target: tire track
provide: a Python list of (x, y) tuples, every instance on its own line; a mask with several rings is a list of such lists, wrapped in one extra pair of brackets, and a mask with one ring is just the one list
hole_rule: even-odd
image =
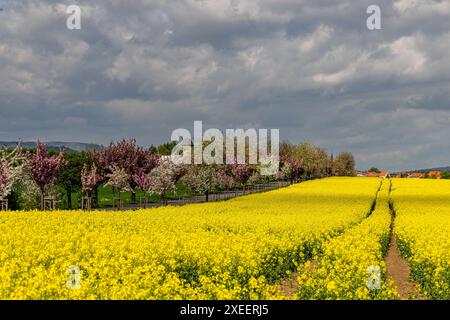
[[(299, 289), (299, 285), (297, 279), (302, 273), (295, 271), (290, 275), (278, 282), (278, 290), (279, 294), (286, 297), (290, 297), (294, 296)], [(357, 226), (361, 223), (366, 219), (372, 215), (376, 208), (379, 193), (382, 187), (383, 181), (381, 181), (379, 186), (376, 192), (372, 203), (370, 209), (362, 220), (350, 226), (334, 236), (332, 239), (338, 237), (346, 232), (351, 229)], [(313, 258), (305, 262), (303, 265), (309, 263), (308, 267), (305, 271), (306, 274), (311, 274), (316, 268), (318, 264), (318, 260), (316, 260), (320, 257)]]
[[(385, 261), (387, 272), (387, 277), (393, 282), (400, 297), (400, 299), (407, 300), (424, 300), (425, 298), (418, 290), (418, 286), (411, 278), (411, 270), (408, 262), (402, 257), (398, 248), (397, 239), (395, 233), (395, 219), (396, 215), (392, 200), (390, 197), (391, 224), (390, 239), (390, 246), (385, 257)], [(392, 181), (390, 181), (391, 185), (389, 192), (389, 196), (392, 189)]]

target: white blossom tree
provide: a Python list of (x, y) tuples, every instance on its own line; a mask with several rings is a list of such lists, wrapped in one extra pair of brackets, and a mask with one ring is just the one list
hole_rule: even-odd
[(81, 177), (82, 191), (88, 195), (89, 194), (90, 194), (94, 187), (98, 184), (99, 178), (96, 165), (94, 165), (90, 168), (88, 168), (87, 164), (85, 164), (81, 172)]
[(183, 182), (192, 190), (198, 193), (205, 195), (206, 201), (209, 201), (209, 194), (219, 188), (230, 188), (234, 184), (234, 180), (231, 177), (227, 176), (224, 170), (218, 170), (214, 166), (206, 165), (193, 165), (189, 171), (183, 179)]
[(151, 194), (156, 194), (160, 196), (164, 204), (167, 204), (167, 200), (166, 193), (170, 191), (176, 192), (176, 183), (181, 177), (184, 173), (184, 169), (182, 166), (174, 164), (171, 160), (161, 160), (158, 166), (151, 171), (148, 176), (149, 180), (148, 188), (147, 192)]
[(11, 151), (4, 148), (0, 149), (0, 201), (6, 201), (7, 197), (11, 194), (15, 185), (22, 179), (27, 164), (27, 160), (22, 154), (20, 144), (15, 149)]
[(130, 185), (129, 182), (129, 176), (125, 170), (125, 169), (117, 167), (118, 166), (112, 166), (111, 169), (111, 173), (106, 174), (107, 180), (107, 181), (104, 186), (110, 186), (119, 190), (119, 192), (128, 192), (132, 190)]

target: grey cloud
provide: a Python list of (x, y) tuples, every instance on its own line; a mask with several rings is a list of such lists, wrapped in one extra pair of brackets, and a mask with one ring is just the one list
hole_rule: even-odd
[[(107, 143), (112, 139), (135, 136), (143, 146), (167, 141), (173, 129), (181, 127), (191, 129), (194, 120), (204, 120), (205, 126), (222, 128), (254, 125), (259, 127), (280, 128), (282, 137), (297, 142), (309, 140), (333, 151), (348, 150), (355, 153), (360, 169), (375, 165), (393, 170), (447, 164), (450, 160), (449, 136), (450, 48), (450, 5), (445, 1), (378, 0), (383, 16), (383, 31), (372, 32), (366, 29), (366, 7), (374, 1), (288, 0), (199, 0), (75, 1), (28, 0), (24, 1), (0, 1), (0, 42), (0, 139), (35, 138)], [(79, 3), (83, 8), (82, 31), (70, 31), (65, 28), (65, 5)]]

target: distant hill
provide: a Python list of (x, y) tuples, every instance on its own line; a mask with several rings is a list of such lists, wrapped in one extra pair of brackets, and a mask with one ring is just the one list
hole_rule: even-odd
[[(49, 142), (44, 142), (49, 150), (59, 150), (64, 148), (65, 152), (78, 152), (92, 150), (101, 150), (105, 147), (97, 144), (93, 144), (74, 142), (61, 142), (51, 141)], [(0, 147), (13, 148), (17, 145), (18, 142), (8, 141), (0, 141)], [(36, 148), (36, 142), (21, 142), (21, 146), (24, 148)]]
[(441, 167), (428, 169), (424, 169), (416, 170), (416, 172), (422, 172), (427, 173), (431, 171), (437, 171), (446, 172), (450, 172), (450, 166), (446, 166), (448, 167)]
[(450, 166), (446, 166), (448, 167), (439, 167), (435, 168), (421, 169), (398, 172), (394, 172), (390, 174), (393, 175), (400, 173), (411, 173), (415, 172), (428, 173), (431, 171), (437, 171), (446, 172), (450, 172)]

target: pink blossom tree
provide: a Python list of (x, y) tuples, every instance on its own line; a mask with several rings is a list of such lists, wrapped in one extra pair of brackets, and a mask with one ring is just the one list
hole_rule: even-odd
[(252, 170), (248, 165), (244, 164), (233, 164), (231, 168), (231, 172), (236, 182), (237, 182), (245, 186), (245, 185), (252, 174)]
[(43, 209), (43, 201), (47, 185), (48, 187), (55, 184), (57, 180), (59, 172), (65, 163), (64, 157), (64, 153), (62, 151), (57, 155), (51, 156), (48, 152), (46, 146), (38, 141), (36, 150), (36, 154), (29, 154), (29, 173), (32, 178), (35, 182), (39, 188), (41, 192), (41, 209)]
[(141, 198), (141, 205), (143, 204), (144, 209), (145, 208), (148, 200), (148, 195), (150, 188), (151, 185), (149, 175), (142, 172), (140, 174), (136, 174), (133, 176), (133, 180), (137, 186), (144, 194), (143, 198)]
[(147, 193), (150, 187), (150, 180), (149, 175), (144, 173), (145, 172), (140, 172), (142, 173), (136, 174), (133, 176), (133, 180), (139, 189), (140, 189), (145, 193)]
[(215, 176), (214, 175), (215, 183), (214, 183), (217, 187), (218, 188), (230, 190), (235, 184), (235, 182), (233, 178), (229, 175), (227, 173), (225, 169), (219, 169), (218, 171), (217, 169)]
[(291, 157), (284, 159), (282, 162), (282, 166), (281, 170), (285, 178), (290, 180), (291, 183), (300, 178), (304, 170), (303, 169), (303, 162), (300, 160), (296, 159), (292, 157)]
[(148, 173), (158, 165), (159, 160), (159, 156), (137, 145), (136, 140), (123, 140), (116, 143), (112, 142), (109, 146), (102, 151), (97, 153), (96, 155), (98, 166), (99, 182), (105, 182), (108, 174), (112, 173), (112, 168), (118, 168), (123, 169), (129, 178), (128, 180), (132, 193), (132, 200), (135, 204), (136, 200), (135, 189), (138, 185), (135, 179), (136, 176), (141, 176)]

